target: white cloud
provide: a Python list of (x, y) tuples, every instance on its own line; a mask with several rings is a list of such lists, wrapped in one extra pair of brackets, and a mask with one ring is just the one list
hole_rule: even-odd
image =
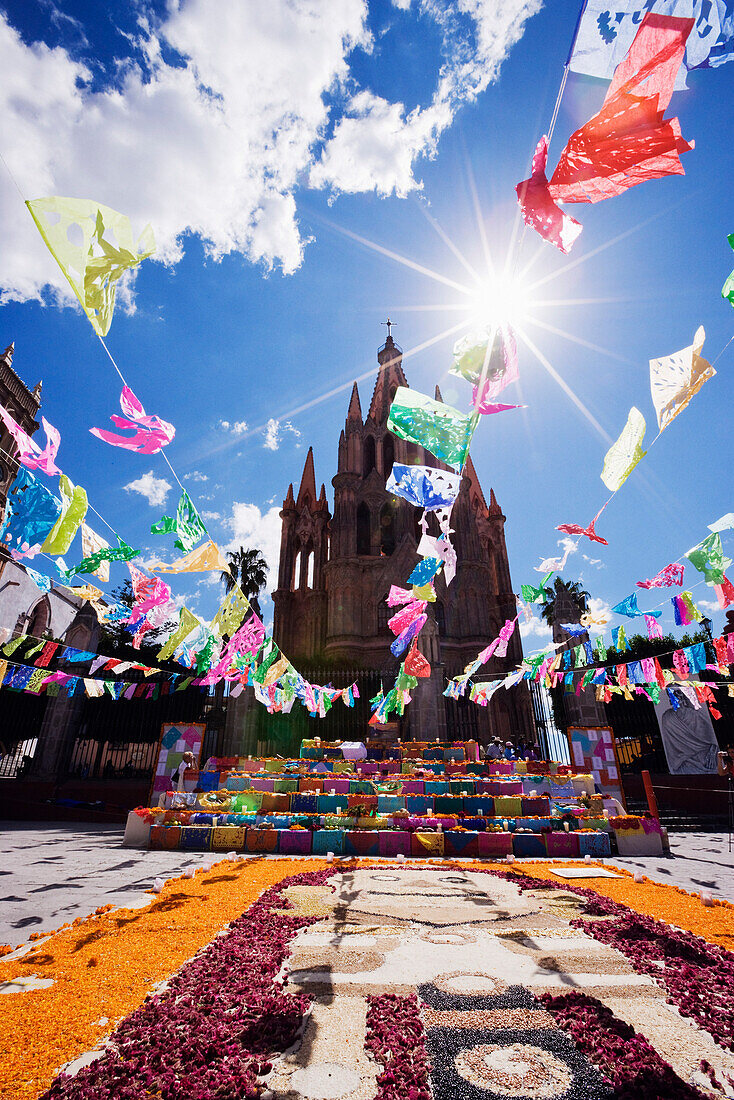
[(281, 521), (278, 507), (272, 507), (263, 513), (257, 505), (243, 502), (233, 502), (231, 515), (224, 520), (224, 524), (232, 533), (232, 538), (222, 547), (224, 551), (237, 550), (241, 546), (247, 548), (260, 550), (268, 565), (268, 578), (265, 591), (272, 592), (277, 586), (277, 579), (280, 549)]
[[(417, 0), (416, 14), (430, 19), (441, 31), (443, 60), (431, 102), (427, 107), (408, 109), (402, 102), (391, 102), (367, 90), (360, 90), (350, 99), (345, 116), (336, 123), (333, 134), (309, 175), (310, 186), (330, 188), (333, 193), (374, 191), (379, 195), (395, 194), (402, 197), (423, 186), (413, 173), (414, 164), (421, 157), (434, 157), (441, 133), (450, 126), (458, 109), (465, 103), (474, 101), (498, 75), (500, 67), (512, 47), (522, 35), (526, 20), (541, 8), (541, 0)], [(409, 0), (393, 0), (395, 6), (407, 11), (410, 7)]]
[(173, 486), (163, 478), (156, 478), (152, 470), (135, 480), (125, 485), (124, 489), (129, 492), (135, 492), (145, 497), (150, 505), (158, 507), (164, 505), (168, 494)]
[(601, 559), (594, 559), (589, 557), (585, 554), (582, 554), (582, 559), (592, 566), (596, 567), (597, 569), (601, 569), (605, 568), (605, 565)]
[(614, 618), (611, 607), (607, 601), (598, 597), (591, 597), (588, 601), (588, 610), (596, 617), (604, 616), (610, 619)]
[[(5, 16), (0, 13), (0, 71), (13, 74), (0, 85), (0, 116), (3, 120), (3, 153), (26, 196), (56, 195), (85, 195), (129, 215), (136, 232), (150, 221), (158, 243), (157, 259), (173, 265), (181, 259), (186, 233), (198, 236), (212, 260), (237, 252), (250, 261), (291, 274), (300, 266), (308, 239), (301, 233), (295, 196), (303, 186), (404, 195), (421, 185), (414, 175), (416, 159), (434, 154), (438, 138), (463, 103), (471, 101), (497, 76), (499, 66), (542, 0), (415, 0), (409, 18), (430, 20), (441, 34), (443, 63), (435, 76), (433, 100), (425, 107), (389, 101), (357, 83), (350, 64), (356, 50), (372, 50), (367, 0), (242, 0), (235, 4), (210, 0), (175, 0), (160, 16), (142, 8), (137, 38), (129, 38), (129, 57), (118, 57), (115, 84), (100, 87), (92, 84), (92, 70), (59, 46), (24, 42)], [(3, 250), (0, 300), (74, 300), (4, 172), (0, 177), (0, 213)], [(133, 287), (130, 279), (119, 296), (131, 306)]]
[(220, 520), (221, 516), (219, 512), (213, 511), (204, 511), (201, 513), (204, 520), (213, 521)]
[(396, 195), (401, 198), (423, 185), (413, 176), (413, 166), (418, 156), (435, 156), (438, 138), (454, 117), (448, 103), (437, 103), (425, 109), (416, 108), (407, 114), (403, 103), (393, 103), (368, 91), (361, 91), (349, 101), (347, 115), (338, 122), (333, 136), (326, 146), (320, 160), (311, 171), (309, 181), (313, 187), (329, 187), (335, 192), (355, 193), (373, 191), (381, 196)]
[(183, 476), (183, 480), (191, 480), (195, 482), (204, 482), (208, 481), (208, 476), (199, 471), (195, 470), (188, 473)]
[(702, 599), (696, 599), (696, 604), (699, 608), (711, 613), (722, 611), (718, 602), (719, 601), (713, 601)]
[(520, 622), (520, 633), (522, 638), (536, 638), (542, 641), (552, 641), (552, 628), (541, 618), (533, 614), (532, 619), (528, 622), (524, 620)]
[(268, 421), (264, 430), (265, 440), (263, 446), (266, 448), (274, 451), (279, 449), (284, 434), (288, 432), (293, 434), (299, 440), (302, 433), (289, 421), (281, 422), (271, 417)]
[(222, 430), (228, 432), (236, 436), (245, 434), (248, 429), (248, 425), (244, 420), (231, 422), (227, 420), (219, 420), (218, 427)]

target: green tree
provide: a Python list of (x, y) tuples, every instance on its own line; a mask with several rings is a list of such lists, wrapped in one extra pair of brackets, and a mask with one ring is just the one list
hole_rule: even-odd
[(541, 607), (541, 615), (545, 622), (552, 626), (554, 621), (556, 607), (559, 596), (567, 594), (570, 598), (579, 616), (587, 610), (590, 594), (582, 588), (578, 581), (565, 581), (557, 577), (553, 586), (545, 589), (546, 601)]
[(242, 592), (250, 601), (255, 611), (260, 614), (258, 597), (267, 580), (267, 564), (260, 550), (246, 548), (241, 546), (237, 551), (228, 551), (227, 556), (230, 562), (230, 570), (220, 572), (227, 594), (238, 584)]
[[(144, 642), (138, 651), (132, 645), (132, 635), (125, 621), (115, 621), (101, 625), (99, 649), (101, 653), (146, 663), (157, 664), (154, 658), (157, 651), (176, 626), (175, 620), (170, 620), (162, 626), (152, 629), (144, 634)], [(122, 604), (132, 610), (135, 600), (131, 580), (127, 579), (113, 590), (111, 602)]]

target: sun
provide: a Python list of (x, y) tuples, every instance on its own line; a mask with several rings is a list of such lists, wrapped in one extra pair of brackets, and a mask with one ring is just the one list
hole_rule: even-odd
[(508, 274), (487, 279), (472, 291), (468, 304), (469, 321), (472, 327), (481, 330), (508, 326), (517, 329), (528, 319), (531, 303), (530, 288), (517, 277)]

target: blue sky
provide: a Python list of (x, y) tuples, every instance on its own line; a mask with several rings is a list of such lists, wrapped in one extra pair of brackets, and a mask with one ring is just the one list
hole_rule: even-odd
[[(14, 0), (0, 5), (0, 149), (26, 198), (56, 193), (96, 199), (130, 215), (137, 230), (150, 220), (159, 242), (159, 260), (145, 262), (119, 304), (107, 343), (145, 407), (177, 425), (168, 455), (222, 545), (259, 544), (277, 570), (278, 511), (290, 480), (298, 483), (308, 445), (314, 446), (317, 481), (330, 483), (353, 378), (359, 378), (364, 410), (371, 394), (384, 317), (393, 317), (410, 385), (468, 408), (469, 387), (447, 375), (455, 333), (491, 291), (487, 255), (500, 273), (518, 229), (514, 186), (527, 175), (533, 147), (548, 126), (575, 20), (573, 4), (511, 0), (499, 15), (494, 0), (391, 0), (214, 5), (195, 0), (177, 5)], [(690, 91), (674, 94), (670, 108), (696, 149), (682, 157), (686, 174), (642, 185), (611, 201), (572, 209), (585, 228), (569, 258), (527, 231), (512, 269), (523, 273), (524, 332), (587, 411), (584, 415), (524, 343), (520, 348), (521, 382), (502, 397), (527, 403), (527, 410), (485, 418), (471, 451), (487, 496), (492, 485), (507, 516), (506, 532), (514, 587), (538, 578), (533, 566), (557, 550), (559, 522), (589, 522), (608, 494), (599, 478), (604, 454), (635, 403), (655, 436), (647, 360), (689, 345), (700, 323), (707, 331), (704, 354), (713, 361), (732, 334), (732, 309), (718, 294), (734, 260), (728, 245), (734, 165), (729, 106), (734, 99), (734, 65), (690, 74)], [(16, 341), (15, 369), (30, 386), (43, 377), (44, 414), (62, 431), (61, 466), (126, 540), (158, 555), (171, 547), (148, 532), (151, 522), (175, 507), (178, 489), (160, 455), (146, 458), (106, 446), (88, 433), (118, 410), (119, 382), (85, 317), (75, 308), (4, 167), (0, 164), (0, 346)], [(581, 580), (601, 605), (615, 603), (707, 534), (706, 525), (732, 509), (730, 448), (732, 344), (716, 365), (718, 374), (664, 433), (598, 523), (608, 548), (582, 542), (563, 575)], [(550, 151), (551, 167), (569, 135), (601, 106), (606, 84), (571, 74)], [(202, 615), (212, 613), (218, 589), (196, 578), (177, 578), (174, 591)], [(712, 588), (697, 587), (693, 594), (720, 627)], [(546, 639), (539, 623), (530, 627), (526, 648)], [(673, 628), (667, 602), (662, 627)]]

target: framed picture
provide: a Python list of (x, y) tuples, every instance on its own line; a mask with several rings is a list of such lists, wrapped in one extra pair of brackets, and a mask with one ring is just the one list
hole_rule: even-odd
[(592, 775), (595, 783), (603, 794), (616, 798), (626, 810), (626, 805), (613, 732), (611, 727), (587, 727), (569, 726), (567, 732), (571, 764), (579, 770)]
[(149, 800), (149, 806), (156, 806), (161, 794), (172, 787), (171, 777), (182, 761), (184, 752), (193, 752), (196, 769), (184, 781), (186, 791), (193, 790), (197, 783), (204, 735), (206, 730), (206, 723), (185, 722), (183, 723), (163, 723), (158, 749), (158, 754), (153, 776)]
[(717, 755), (719, 748), (708, 707), (704, 703), (696, 709), (688, 695), (679, 686), (672, 689), (679, 706), (674, 707), (667, 691), (661, 692), (659, 702), (655, 707), (667, 762), (670, 774), (711, 774), (717, 772)]

